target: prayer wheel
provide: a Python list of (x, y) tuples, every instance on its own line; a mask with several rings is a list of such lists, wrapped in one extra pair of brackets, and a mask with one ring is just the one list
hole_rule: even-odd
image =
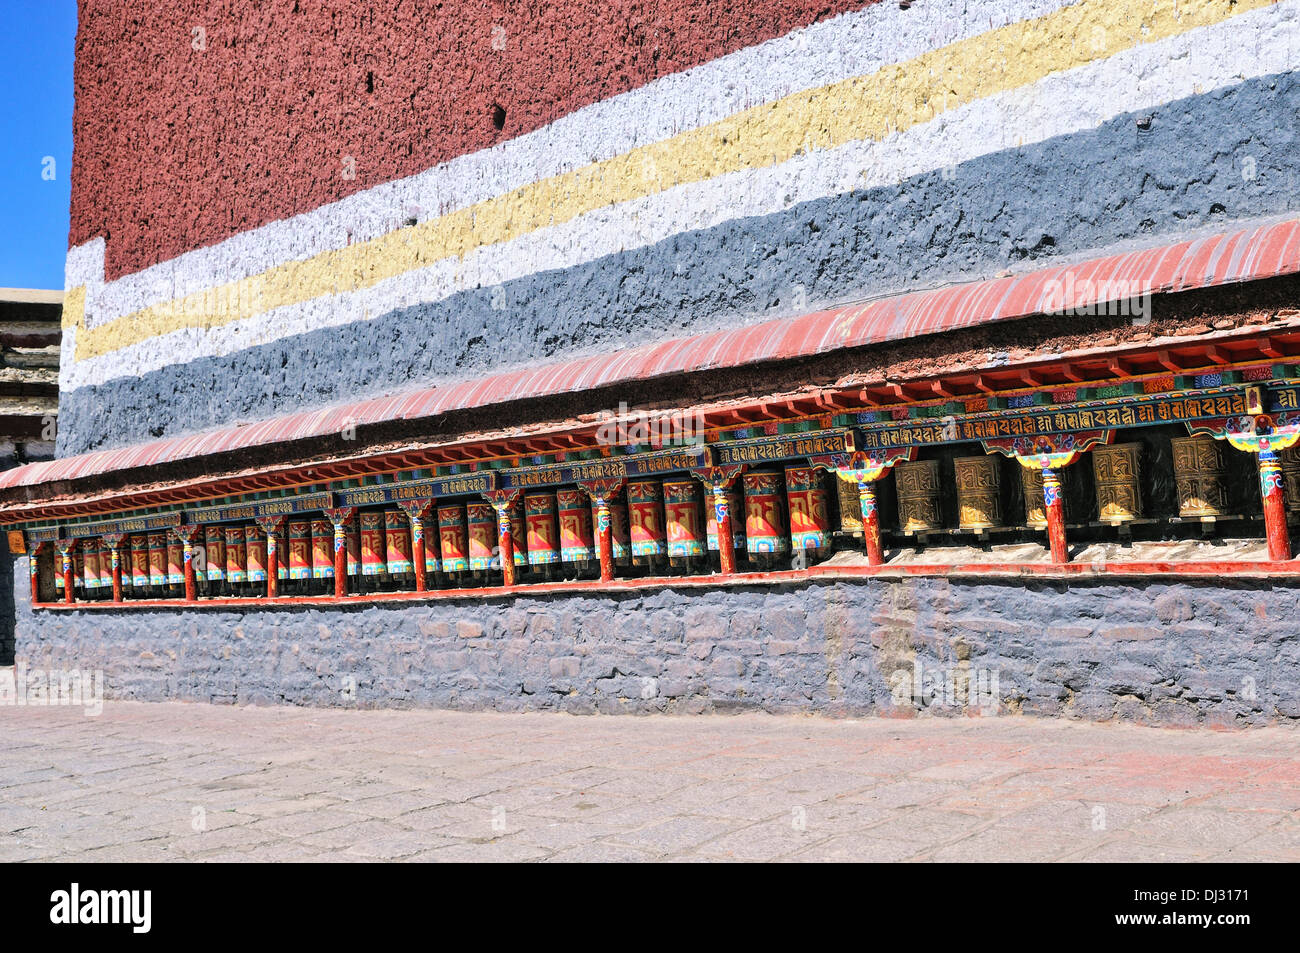
[(443, 572), (456, 577), (470, 569), (468, 538), (465, 507), (460, 504), (450, 504), (438, 507), (437, 516), (439, 542)]
[(260, 527), (255, 525), (245, 526), (246, 568), (246, 591), (249, 596), (258, 597), (267, 595), (267, 538)]
[(554, 494), (544, 493), (526, 494), (525, 501), (526, 535), (529, 567), (546, 566), (559, 561), (558, 533), (556, 513), (556, 499)]
[(1229, 515), (1227, 493), (1223, 483), (1225, 467), (1222, 444), (1210, 437), (1195, 436), (1171, 439), (1173, 463), (1179, 502), (1179, 512), (1181, 517), (1220, 517)]
[(349, 591), (353, 593), (361, 591), (360, 583), (362, 560), (359, 521), (354, 511), (344, 524), (344, 543), (346, 559), (347, 573), (349, 580)]
[(493, 568), (494, 553), (497, 547), (497, 526), (494, 508), (488, 502), (468, 502), (465, 507), (468, 536), (468, 558), (470, 572), (485, 573)]
[[(746, 546), (746, 537), (744, 529), (744, 511), (743, 498), (740, 480), (735, 480), (724, 492), (727, 503), (733, 538), (733, 550), (744, 550)], [(712, 493), (710, 491), (706, 516), (706, 541), (708, 550), (715, 552), (719, 550), (716, 511)]]
[(862, 507), (856, 480), (837, 476), (835, 483), (839, 507), (839, 531), (845, 533), (863, 533)]
[(317, 595), (332, 595), (334, 591), (333, 581), (335, 574), (333, 551), (334, 530), (332, 521), (323, 518), (310, 520), (311, 593)]
[(147, 536), (148, 556), (149, 591), (153, 598), (160, 598), (165, 595), (166, 587), (166, 533), (152, 533)]
[(559, 490), (556, 495), (558, 513), (561, 560), (583, 565), (596, 557), (590, 508), (585, 493), (576, 489)]
[(224, 596), (225, 567), (225, 548), (224, 535), (220, 526), (210, 525), (196, 531), (195, 541), (202, 551), (202, 571), (200, 576), (196, 566), (196, 578), (202, 595), (209, 597)]
[(99, 578), (99, 590), (102, 598), (111, 600), (113, 596), (113, 580), (112, 559), (113, 551), (103, 539), (97, 541), (97, 547)]
[(785, 475), (791, 542), (794, 550), (822, 549), (829, 545), (831, 532), (827, 496), (821, 471), (805, 466), (786, 467)]
[(667, 553), (670, 563), (675, 566), (687, 565), (692, 560), (703, 556), (706, 551), (706, 539), (701, 508), (701, 494), (699, 484), (691, 478), (665, 480), (662, 484), (667, 548)]
[[(62, 553), (56, 549), (54, 553), (54, 569), (53, 573), (55, 580), (56, 601), (62, 601), (65, 583), (64, 576), (62, 569)], [(126, 545), (124, 540), (122, 545)]]
[[(1020, 466), (1025, 509), (1025, 523), (1028, 528), (1040, 530), (1047, 528), (1047, 520), (1042, 473), (1040, 469), (1031, 468)], [(1063, 508), (1066, 501), (1062, 498)]]
[(387, 570), (385, 536), (385, 521), (384, 512), (377, 510), (370, 510), (359, 513), (361, 566), (362, 580), (365, 591), (374, 591), (384, 587), (387, 583)]
[(939, 496), (940, 489), (939, 460), (922, 460), (896, 464), (894, 468), (898, 504), (899, 526), (903, 533), (929, 532), (943, 528)]
[(288, 521), (288, 553), (289, 575), (288, 589), (292, 595), (308, 595), (311, 591), (312, 560), (311, 555), (311, 526), (308, 520)]
[[(118, 547), (120, 574), (123, 596), (125, 598), (134, 598), (132, 574), (132, 549), (130, 536), (124, 535), (120, 541)], [(59, 559), (56, 551), (55, 558), (55, 568), (56, 588), (61, 574), (58, 570)]]
[(100, 538), (98, 542), (99, 568), (99, 587), (104, 599), (111, 599), (113, 590), (112, 550), (105, 539)]
[(276, 532), (277, 570), (277, 591), (283, 595), (287, 590), (286, 588), (289, 581), (289, 567), (288, 524), (286, 520), (281, 522)]
[(404, 510), (398, 508), (384, 511), (383, 516), (384, 523), (385, 561), (389, 586), (396, 589), (415, 589), (412, 541), (409, 517)]
[(666, 532), (664, 523), (662, 490), (658, 480), (638, 480), (627, 483), (630, 539), (633, 563), (639, 566), (649, 565), (666, 553)]
[(74, 600), (79, 597), (84, 599), (87, 595), (84, 576), (85, 572), (85, 558), (84, 547), (78, 543), (73, 554), (73, 576)]
[[(150, 546), (148, 537), (144, 535), (136, 535), (131, 537), (132, 545), (132, 561), (131, 570), (132, 586), (137, 598), (150, 598), (154, 596), (150, 583)], [(224, 559), (224, 546), (221, 553)]]
[(631, 565), (631, 553), (627, 504), (621, 496), (617, 496), (609, 500), (611, 553), (615, 564), (621, 566)]
[(759, 471), (744, 474), (743, 487), (745, 510), (745, 531), (748, 551), (751, 555), (784, 553), (789, 551), (790, 541), (787, 531), (787, 523), (782, 503), (783, 477), (779, 472)]
[(185, 571), (184, 566), (184, 541), (174, 532), (168, 532), (167, 537), (167, 546), (166, 550), (167, 592), (168, 597), (177, 598), (184, 596)]
[(98, 600), (101, 594), (99, 566), (100, 562), (98, 540), (91, 538), (86, 538), (81, 541), (80, 547), (84, 552), (80, 571), (82, 588), (86, 598), (90, 600)]
[(1126, 443), (1094, 448), (1092, 454), (1099, 519), (1103, 521), (1126, 521), (1138, 519), (1143, 512), (1140, 482), (1141, 443)]
[(225, 539), (226, 559), (226, 580), (231, 595), (242, 596), (247, 594), (247, 556), (245, 531), (243, 527), (225, 526), (223, 530)]
[(1284, 485), (1284, 493), (1287, 510), (1294, 512), (1300, 511), (1300, 445), (1285, 449), (1279, 453), (1279, 460), (1281, 467)]
[[(423, 542), (425, 582), (426, 589), (435, 587), (440, 566), (437, 515), (436, 509), (427, 509), (421, 519), (421, 527)], [(412, 525), (412, 556), (413, 568), (416, 555), (416, 541)]]
[(959, 457), (954, 459), (959, 518), (958, 524), (961, 529), (984, 529), (1002, 526), (1000, 474), (999, 461), (994, 455)]
[(528, 566), (528, 551), (527, 528), (524, 512), (524, 507), (521, 501), (517, 501), (508, 507), (508, 515), (511, 531), (514, 563), (517, 568)]

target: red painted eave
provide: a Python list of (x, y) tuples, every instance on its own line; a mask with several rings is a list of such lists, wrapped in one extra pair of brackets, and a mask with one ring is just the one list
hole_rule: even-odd
[(658, 377), (792, 359), (1040, 314), (1062, 303), (1053, 296), (1073, 273), (1076, 296), (1062, 304), (1068, 308), (1104, 303), (1109, 297), (1089, 290), (1087, 280), (1129, 283), (1152, 294), (1172, 293), (1300, 273), (1300, 221), (1292, 220), (1027, 273), (894, 296), (735, 329), (728, 329), (535, 368), (514, 369), (482, 378), (324, 409), (313, 409), (270, 420), (23, 466), (0, 473), (0, 489), (47, 484), (278, 443), (337, 434), (347, 427), (426, 418), (525, 399), (534, 399)]

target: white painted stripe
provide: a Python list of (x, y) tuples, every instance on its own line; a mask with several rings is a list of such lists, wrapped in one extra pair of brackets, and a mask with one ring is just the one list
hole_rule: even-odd
[[(896, 184), (907, 178), (1019, 146), (1090, 129), (1122, 113), (1141, 110), (1259, 76), (1295, 70), (1300, 52), (1300, 0), (1288, 1), (1122, 53), (959, 108), (879, 142), (853, 142), (836, 149), (805, 154), (775, 167), (742, 171), (679, 187), (583, 215), (574, 220), (389, 279), (368, 288), (297, 303), (213, 330), (183, 329), (65, 368), (60, 385), (70, 390), (207, 356), (221, 356), (311, 330), (345, 325), (423, 302), (440, 301), (462, 290), (489, 286), (545, 270), (567, 268), (633, 247), (642, 247), (689, 230), (707, 229), (734, 219), (771, 214), (798, 203), (864, 188)], [(769, 319), (771, 314), (755, 314), (753, 320)]]
[(89, 280), (101, 286), (86, 314), (89, 328), (135, 311), (259, 273), (287, 261), (299, 260), (394, 231), (414, 213), (422, 220), (453, 212), (525, 186), (721, 120), (749, 108), (879, 70), (949, 44), (1012, 23), (1042, 17), (1079, 0), (1000, 0), (971, 10), (968, 0), (929, 0), (904, 12), (892, 3), (879, 3), (747, 48), (575, 111), (536, 131), (400, 180), (386, 183), (291, 218), (267, 224), (104, 284), (102, 266), (103, 241), (97, 238), (100, 270), (79, 267), (68, 273), (68, 289)]

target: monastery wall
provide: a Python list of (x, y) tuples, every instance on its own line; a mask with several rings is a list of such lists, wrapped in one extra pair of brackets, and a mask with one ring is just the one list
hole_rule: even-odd
[(1296, 209), (1300, 158), (1290, 117), (1300, 112), (1300, 2), (1256, 0), (926, 0), (917, 4), (789, 1), (759, 5), (713, 0), (451, 4), (412, 12), (411, 5), (284, 2), (217, 7), (203, 0), (181, 0), (145, 18), (119, 5), (82, 2), (78, 33), (72, 235), (68, 260), (58, 453), (64, 456), (623, 346), (813, 310), (823, 305), (1093, 256)]
[(255, 704), (564, 711), (574, 713), (719, 712), (750, 709), (895, 716), (1020, 713), (1178, 725), (1246, 726), (1300, 718), (1299, 582), (1295, 580), (1033, 579), (882, 578), (789, 585), (736, 584), (587, 595), (534, 595), (334, 608), (301, 606), (69, 612), (30, 611), (24, 558), (15, 571), (22, 641), (17, 655), (31, 669), (103, 669), (109, 698)]

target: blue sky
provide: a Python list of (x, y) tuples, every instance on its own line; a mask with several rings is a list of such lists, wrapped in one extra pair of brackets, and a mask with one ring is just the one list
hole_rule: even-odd
[(73, 60), (76, 19), (76, 0), (0, 0), (0, 124), (0, 287), (63, 288), (63, 268), (67, 247), (69, 219), (69, 189), (72, 152)]

